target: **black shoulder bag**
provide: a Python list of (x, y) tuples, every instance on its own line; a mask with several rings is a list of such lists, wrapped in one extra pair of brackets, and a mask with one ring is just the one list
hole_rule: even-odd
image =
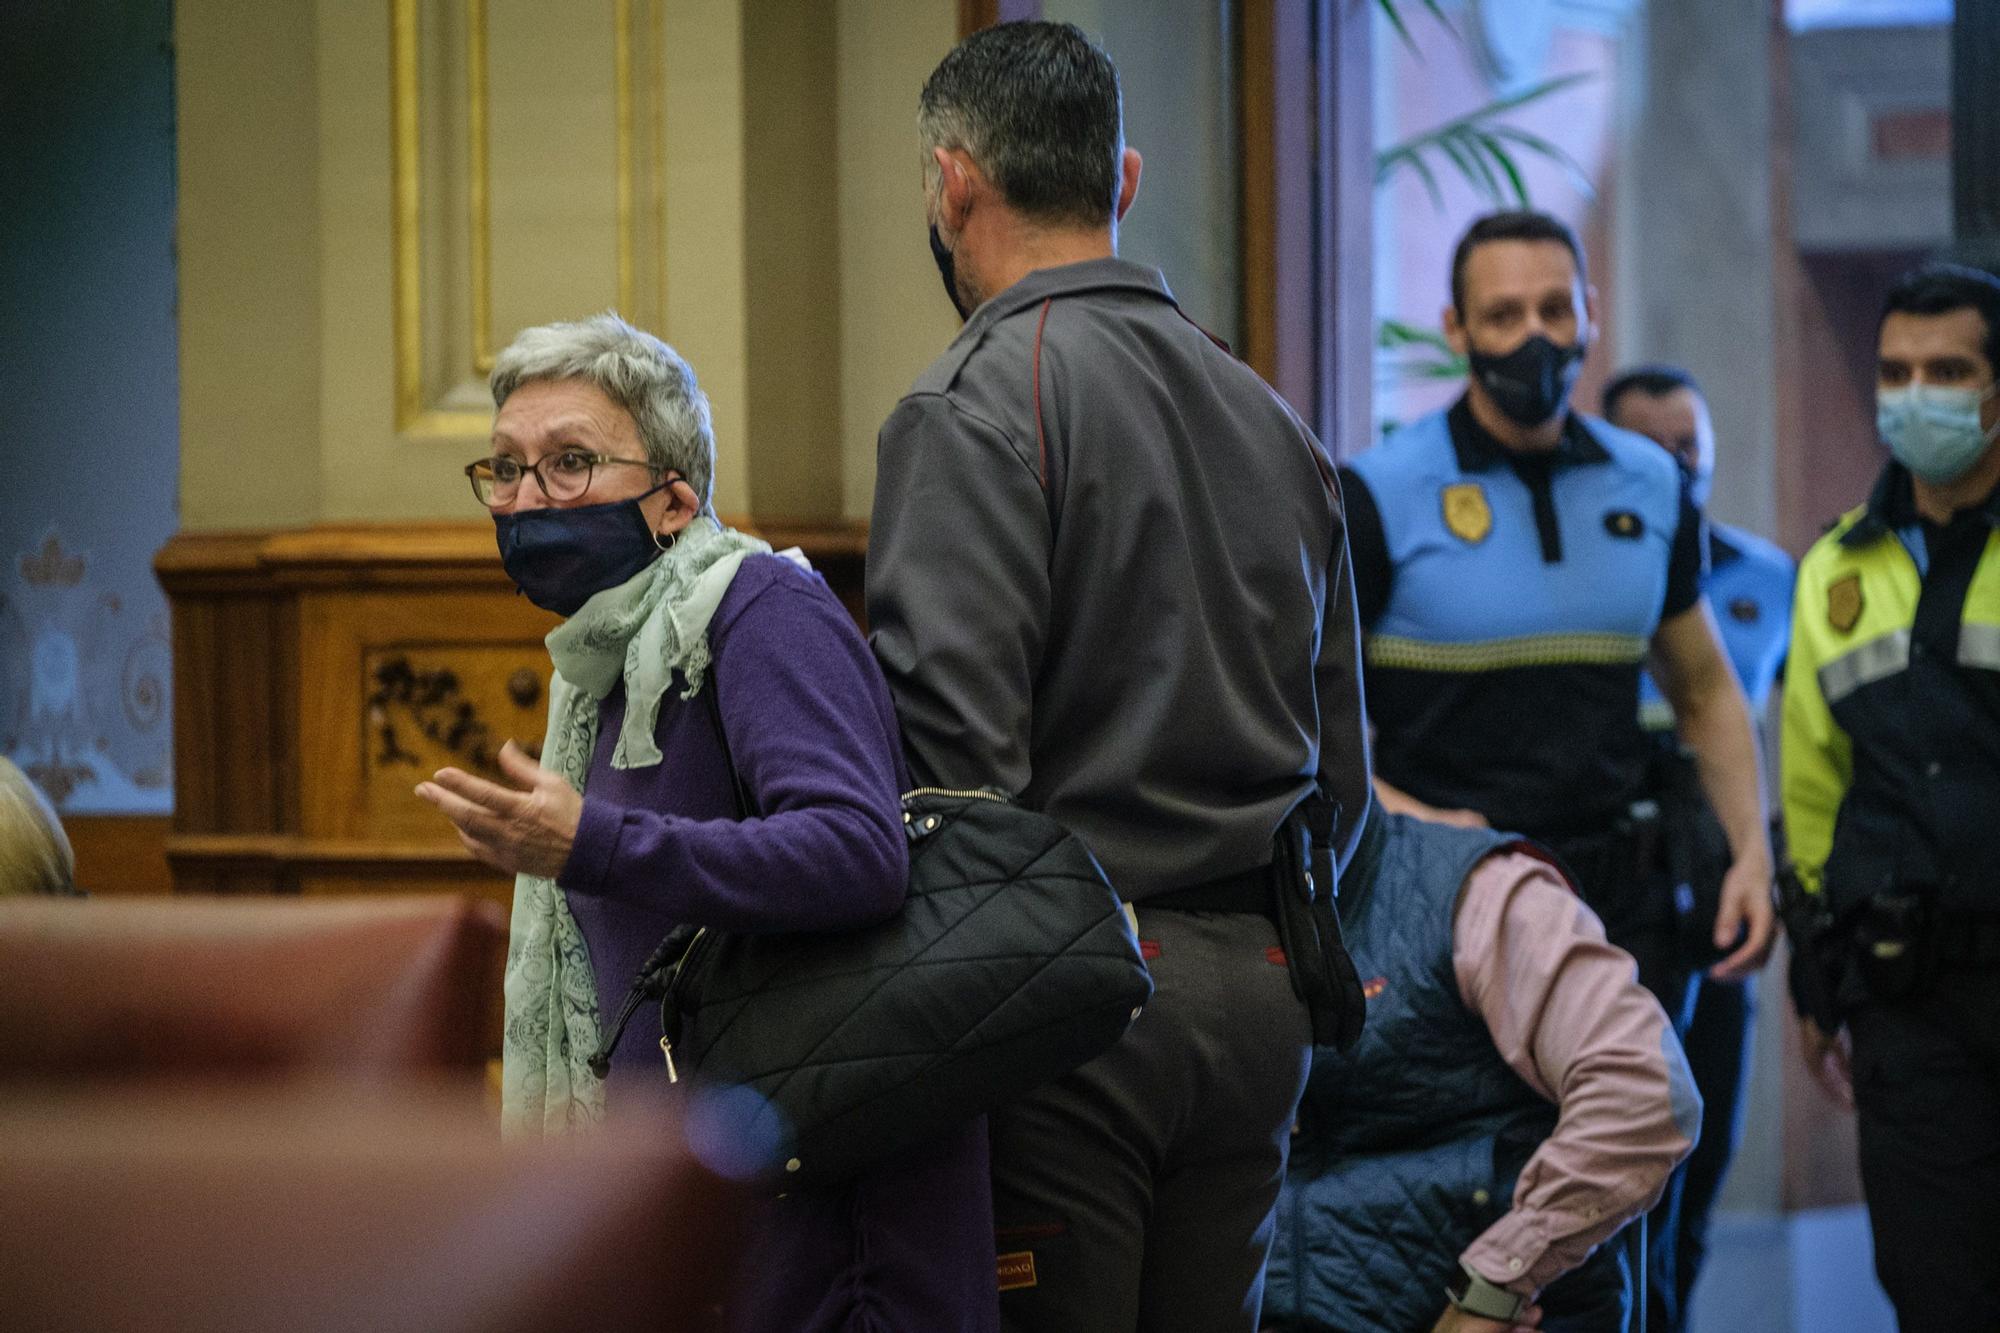
[[(778, 1142), (773, 1174), (786, 1187), (838, 1183), (954, 1128), (1086, 1062), (1118, 1041), (1150, 996), (1153, 987), (1125, 908), (1083, 842), (1055, 821), (989, 790), (917, 789), (901, 798), (911, 872), (906, 903), (889, 921), (851, 931), (750, 934), (681, 926), (670, 933), (634, 981), (618, 1019), (591, 1063), (602, 1077), (622, 1031), (639, 1004), (659, 1001), (667, 1080), (753, 1088), (764, 1101), (744, 1130), (745, 1142)], [(711, 710), (744, 819), (755, 810), (732, 759), (711, 672)]]

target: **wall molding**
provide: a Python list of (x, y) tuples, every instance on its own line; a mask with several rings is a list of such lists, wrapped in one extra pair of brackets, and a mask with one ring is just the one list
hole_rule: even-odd
[[(437, 64), (422, 50), (423, 6), (432, 0), (392, 0), (390, 35), (390, 121), (392, 133), (395, 414), (398, 431), (417, 438), (479, 438), (490, 430), (491, 410), (463, 404), (453, 384), (427, 383), (424, 250), (441, 191), (424, 180), (425, 111), (438, 104), (426, 94), (425, 74)], [(622, 315), (643, 327), (665, 327), (666, 292), (664, 10), (665, 0), (613, 0), (611, 87), (614, 125), (615, 303)], [(496, 353), (493, 323), (492, 198), (490, 23), (487, 0), (445, 0), (459, 9), (464, 29), (455, 62), (464, 80), (463, 122), (465, 191), (464, 246), (465, 359), (458, 367), (467, 382), (489, 375)], [(658, 275), (657, 289), (640, 305), (640, 259)], [(642, 210), (649, 234), (641, 239)]]

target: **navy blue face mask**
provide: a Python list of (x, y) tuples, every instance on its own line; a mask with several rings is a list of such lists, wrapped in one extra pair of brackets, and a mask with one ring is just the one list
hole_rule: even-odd
[(1504, 355), (1493, 355), (1472, 347), (1469, 351), (1469, 368), (1502, 413), (1522, 427), (1537, 427), (1565, 409), (1587, 348), (1580, 342), (1561, 346), (1538, 332)]
[(929, 244), (932, 256), (953, 306), (962, 322), (969, 319), (970, 312), (963, 302), (955, 281), (955, 255), (943, 242), (936, 224), (932, 222), (929, 227)]
[(538, 607), (568, 618), (598, 592), (623, 584), (663, 554), (639, 502), (673, 483), (670, 478), (642, 495), (623, 500), (570, 508), (547, 508), (495, 514), (496, 535), (503, 566), (522, 594)]

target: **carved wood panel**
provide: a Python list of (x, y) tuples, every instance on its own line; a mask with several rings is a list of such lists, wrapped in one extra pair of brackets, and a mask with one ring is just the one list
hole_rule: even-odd
[[(509, 738), (538, 757), (545, 723), (550, 666), (539, 639), (533, 643), (475, 646), (447, 643), (390, 644), (365, 651), (357, 684), (364, 696), (363, 777), (364, 821), (370, 833), (436, 832), (436, 817), (427, 803), (412, 811), (411, 786), (447, 764), (496, 781), (504, 781), (496, 756)], [(412, 821), (413, 812), (429, 817)]]
[(447, 762), (498, 779), (494, 756), (508, 737), (537, 745), (544, 729), (549, 664), (542, 638), (555, 621), (505, 590), (417, 590), (352, 593), (314, 592), (302, 598), (301, 752), (321, 758), (308, 773), (302, 796), (302, 831), (312, 837), (455, 840), (447, 824), (411, 790), (416, 783)]

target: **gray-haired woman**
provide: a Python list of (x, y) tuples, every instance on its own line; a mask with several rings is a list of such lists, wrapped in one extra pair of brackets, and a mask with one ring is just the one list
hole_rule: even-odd
[[(655, 1048), (626, 1043), (601, 1083), (587, 1067), (601, 1024), (655, 945), (680, 922), (744, 931), (838, 930), (876, 921), (899, 909), (908, 876), (898, 794), (905, 784), (896, 722), (882, 677), (856, 628), (818, 575), (720, 523), (709, 506), (714, 446), (707, 403), (686, 363), (667, 345), (609, 315), (523, 331), (495, 362), (493, 454), (466, 468), (477, 497), (493, 512), (504, 565), (525, 596), (568, 619), (547, 638), (556, 671), (540, 768), (511, 742), (499, 755), (507, 786), (447, 768), (416, 790), (449, 817), (471, 852), (517, 878), (506, 984), (503, 1120), (512, 1132), (565, 1133), (617, 1112), (621, 1092), (666, 1077)], [(733, 1327), (777, 1330), (997, 1328), (990, 1202), (983, 1121), (948, 1141), (834, 1191), (794, 1191), (763, 1212), (729, 1315)], [(730, 757), (755, 809), (740, 819)]]

